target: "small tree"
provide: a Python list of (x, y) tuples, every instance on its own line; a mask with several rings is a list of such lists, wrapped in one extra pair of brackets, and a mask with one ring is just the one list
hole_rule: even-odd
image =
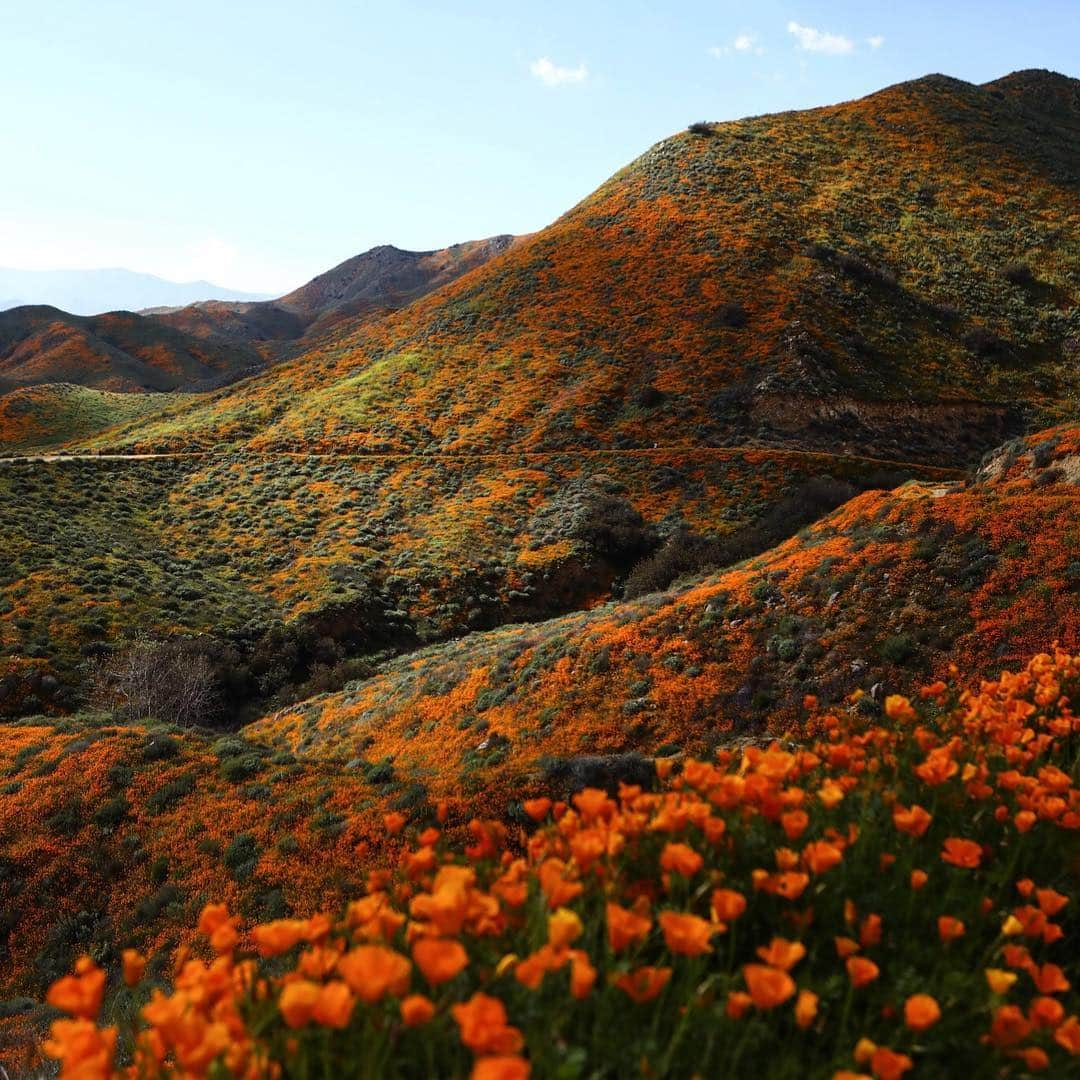
[(185, 725), (206, 724), (215, 718), (221, 707), (221, 696), (217, 678), (208, 658), (189, 642), (162, 642), (140, 635), (127, 649), (107, 659), (102, 666), (97, 682), (99, 694), (117, 715), (130, 719), (153, 719)]

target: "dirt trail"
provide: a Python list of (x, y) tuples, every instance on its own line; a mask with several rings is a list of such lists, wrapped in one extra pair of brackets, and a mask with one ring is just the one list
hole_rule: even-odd
[(783, 455), (792, 454), (825, 462), (841, 459), (886, 467), (917, 470), (944, 478), (962, 476), (965, 471), (903, 460), (773, 446), (736, 445), (711, 447), (670, 446), (628, 449), (591, 449), (556, 451), (528, 451), (501, 453), (384, 453), (361, 454), (291, 451), (188, 451), (122, 454), (117, 453), (89, 454), (40, 453), (14, 457), (0, 457), (0, 465), (35, 463), (49, 464), (75, 462), (192, 459), (237, 456), (253, 459), (292, 458), (301, 459), (336, 459), (350, 461), (394, 462), (421, 461), (486, 461), (501, 462), (522, 460), (539, 461), (571, 457), (589, 458), (664, 457), (674, 454), (707, 456), (752, 453)]

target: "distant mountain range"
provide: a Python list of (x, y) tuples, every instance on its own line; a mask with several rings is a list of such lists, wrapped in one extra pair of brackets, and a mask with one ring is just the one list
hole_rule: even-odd
[(0, 310), (26, 305), (49, 305), (77, 315), (90, 315), (121, 310), (134, 311), (152, 307), (180, 306), (207, 300), (255, 301), (269, 298), (267, 294), (246, 293), (203, 281), (177, 283), (148, 274), (122, 269), (67, 270), (36, 271), (0, 268)]
[[(418, 253), (383, 245), (353, 257), (286, 295), (272, 300), (243, 299), (244, 294), (231, 294), (233, 298), (172, 302), (145, 302), (152, 296), (150, 286), (136, 298), (135, 284), (126, 292), (131, 304), (97, 307), (106, 313), (84, 317), (79, 306), (53, 301), (0, 306), (0, 394), (22, 387), (53, 383), (124, 392), (186, 390), (206, 390), (296, 354), (310, 341), (346, 322), (357, 324), (396, 310), (480, 266), (512, 246), (515, 237), (504, 235)], [(203, 283), (179, 285), (126, 271), (98, 271), (86, 273), (153, 283), (169, 289), (214, 291), (217, 287)], [(0, 270), (0, 295), (10, 295), (19, 284), (4, 276), (22, 273)], [(214, 294), (228, 298), (228, 289)]]

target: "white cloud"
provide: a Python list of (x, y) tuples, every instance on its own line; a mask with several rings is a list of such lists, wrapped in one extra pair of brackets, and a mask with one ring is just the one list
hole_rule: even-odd
[(803, 26), (791, 20), (787, 25), (787, 31), (797, 39), (799, 48), (806, 51), (822, 53), (832, 55), (841, 55), (851, 53), (854, 48), (854, 43), (847, 37), (818, 30), (814, 28)]
[(708, 51), (714, 57), (721, 58), (734, 52), (746, 54), (752, 53), (759, 56), (764, 55), (765, 49), (757, 43), (757, 34), (744, 32), (736, 36), (730, 45), (710, 47)]
[(879, 49), (885, 42), (885, 37), (881, 35), (875, 35), (867, 38), (867, 42), (872, 49)]
[(562, 67), (555, 64), (547, 57), (542, 57), (530, 63), (530, 73), (548, 86), (555, 86), (582, 83), (588, 78), (588, 71), (584, 62), (575, 68)]

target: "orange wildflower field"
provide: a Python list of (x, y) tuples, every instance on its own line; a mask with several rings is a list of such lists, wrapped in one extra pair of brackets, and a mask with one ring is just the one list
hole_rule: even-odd
[(765, 1068), (770, 1076), (897, 1079), (906, 1075), (1073, 1075), (1080, 1049), (1077, 871), (1080, 867), (1079, 719), (1071, 705), (1080, 689), (1080, 656), (1039, 653), (1022, 669), (965, 689), (958, 675), (885, 700), (883, 719), (868, 723), (855, 702), (825, 711), (811, 698), (783, 741), (719, 750), (712, 759), (657, 758), (654, 783), (579, 791), (568, 803), (541, 797), (524, 802), (527, 827), (473, 818), (463, 843), (447, 840), (444, 807), (418, 831), (393, 812), (382, 823), (396, 859), (368, 873), (363, 893), (342, 909), (251, 925), (214, 901), (201, 910), (199, 945), (175, 952), (171, 976), (131, 948), (104, 967), (86, 956), (47, 992), (59, 1014), (43, 1047), (69, 1077), (248, 1076), (471, 1076), (479, 1080), (530, 1076), (729, 1075)]

